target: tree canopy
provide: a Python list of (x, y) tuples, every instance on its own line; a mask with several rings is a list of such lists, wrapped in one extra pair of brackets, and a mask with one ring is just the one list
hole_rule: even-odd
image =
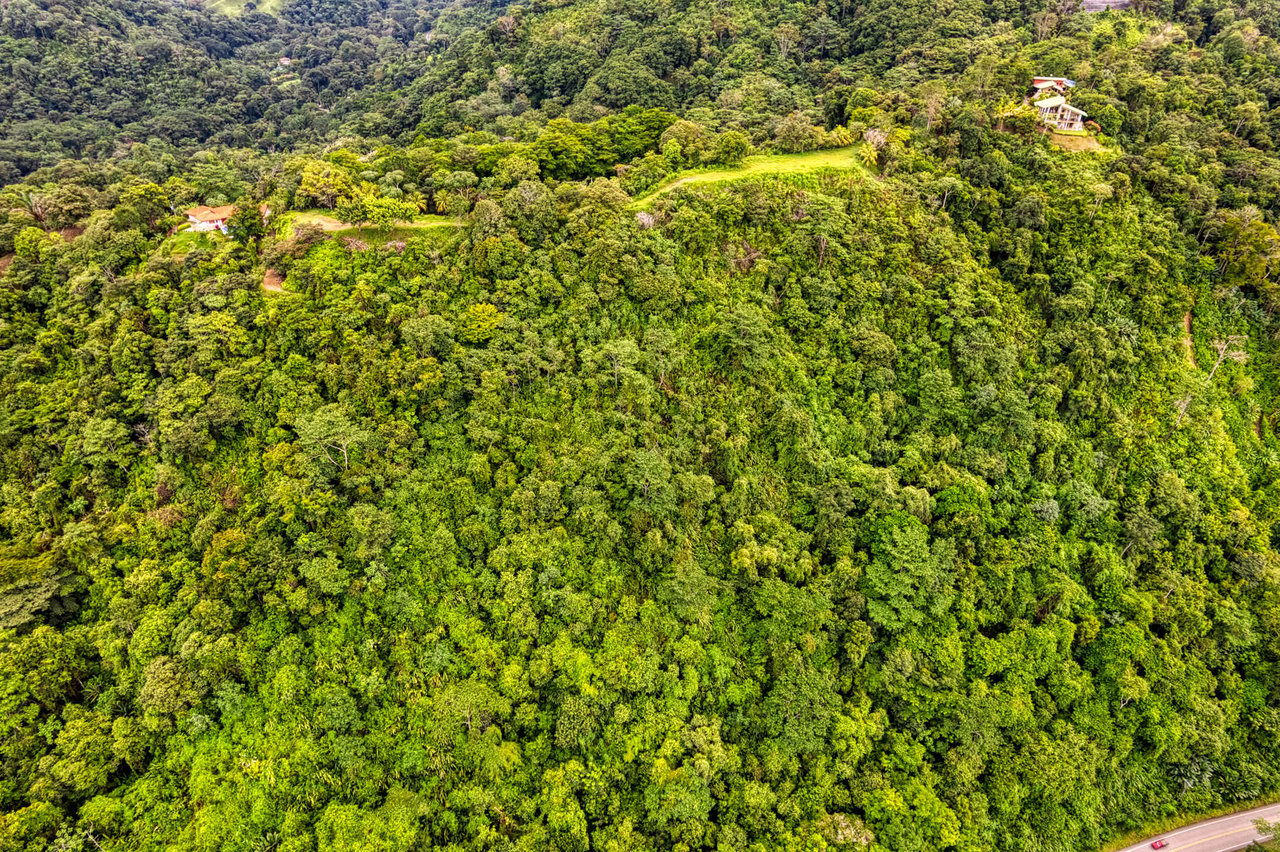
[[(1266, 4), (1095, 14), (1031, 3), (740, 5), (546, 3), (507, 8), (290, 1), (273, 15), (119, 3), (70, 7), (17, 0), (0, 10), (5, 176), (0, 212), (0, 849), (383, 850), (1086, 850), (1158, 818), (1230, 807), (1276, 792), (1280, 762), (1280, 435), (1280, 236), (1280, 49)], [(1073, 150), (1019, 109), (1033, 73), (1068, 74), (1097, 128)], [(227, 235), (183, 230), (182, 209), (195, 204), (235, 204)], [(106, 97), (118, 75), (135, 75), (150, 104)], [(820, 148), (843, 166), (792, 169)]]

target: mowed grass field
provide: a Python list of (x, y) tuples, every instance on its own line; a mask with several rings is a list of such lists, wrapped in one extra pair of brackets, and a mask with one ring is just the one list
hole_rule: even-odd
[(678, 187), (699, 184), (712, 184), (756, 176), (805, 173), (831, 169), (845, 169), (866, 173), (866, 168), (858, 157), (854, 146), (793, 154), (765, 154), (748, 157), (740, 167), (696, 170), (680, 173), (673, 176), (635, 201), (632, 207), (641, 208), (649, 206), (656, 198)]

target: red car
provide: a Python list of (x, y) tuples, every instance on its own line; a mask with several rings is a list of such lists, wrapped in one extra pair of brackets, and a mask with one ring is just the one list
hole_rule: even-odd
[(1166, 841), (1162, 840), (1157, 840), (1151, 843), (1151, 847), (1154, 849), (1161, 849), (1166, 847), (1167, 845)]

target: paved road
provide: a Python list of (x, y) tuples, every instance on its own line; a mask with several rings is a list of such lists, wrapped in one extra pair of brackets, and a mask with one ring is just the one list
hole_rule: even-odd
[(1260, 837), (1252, 824), (1254, 819), (1264, 818), (1272, 822), (1280, 820), (1280, 804), (1273, 804), (1226, 816), (1212, 819), (1151, 837), (1142, 842), (1126, 848), (1120, 852), (1150, 852), (1152, 842), (1158, 839), (1166, 840), (1167, 845), (1161, 852), (1231, 852), (1244, 848)]

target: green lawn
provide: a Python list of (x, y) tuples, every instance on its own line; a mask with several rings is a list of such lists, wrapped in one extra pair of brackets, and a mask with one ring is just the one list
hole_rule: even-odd
[(794, 154), (767, 154), (748, 157), (741, 166), (734, 168), (705, 169), (682, 172), (669, 178), (657, 187), (635, 201), (633, 207), (641, 208), (649, 206), (656, 198), (680, 186), (723, 182), (755, 176), (781, 174), (795, 174), (819, 171), (827, 169), (850, 169), (865, 173), (866, 169), (857, 156), (855, 146)]
[(163, 250), (173, 256), (184, 256), (197, 249), (203, 249), (213, 251), (226, 242), (228, 238), (219, 231), (201, 232), (184, 229), (166, 239), (162, 246)]

